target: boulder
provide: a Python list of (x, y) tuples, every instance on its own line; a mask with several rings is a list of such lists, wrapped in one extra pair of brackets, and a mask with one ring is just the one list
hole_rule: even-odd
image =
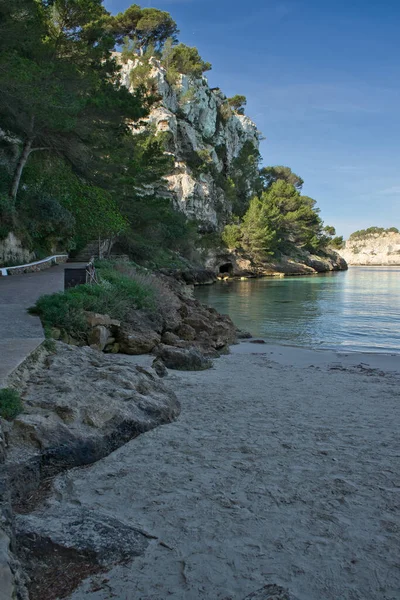
[(133, 331), (125, 328), (121, 328), (118, 333), (117, 341), (119, 345), (119, 352), (131, 355), (138, 355), (150, 353), (161, 340), (161, 335), (152, 330), (149, 330), (141, 332), (137, 331)]
[(112, 327), (120, 327), (121, 324), (120, 321), (113, 319), (108, 315), (104, 315), (88, 311), (86, 311), (85, 314), (89, 327), (93, 328), (97, 326)]
[(91, 347), (102, 352), (109, 342), (112, 337), (109, 329), (103, 325), (95, 325), (90, 331), (88, 335), (88, 342)]
[(158, 358), (162, 360), (166, 367), (175, 370), (182, 370), (195, 371), (204, 370), (212, 367), (212, 362), (206, 358), (197, 350), (193, 348), (188, 349), (178, 348), (164, 345), (160, 345), (156, 348), (155, 352)]
[(180, 337), (174, 333), (170, 331), (166, 331), (162, 336), (161, 338), (161, 342), (166, 345), (175, 346), (179, 346), (180, 342), (182, 341)]
[(201, 314), (197, 313), (193, 313), (184, 319), (184, 323), (192, 328), (196, 332), (205, 331), (212, 332), (213, 326), (209, 319)]
[(16, 531), (18, 544), (26, 549), (32, 549), (37, 554), (42, 543), (47, 548), (49, 543), (57, 547), (72, 550), (89, 555), (93, 561), (104, 567), (111, 567), (116, 564), (130, 559), (143, 553), (148, 545), (148, 541), (141, 531), (97, 510), (91, 510), (87, 508), (76, 508), (71, 506), (61, 507), (56, 506), (31, 514), (16, 516)]
[(152, 364), (152, 367), (156, 372), (159, 377), (164, 377), (168, 375), (168, 372), (166, 367), (164, 363), (160, 358), (155, 358)]
[(179, 337), (180, 338), (186, 341), (193, 341), (196, 337), (196, 333), (195, 329), (188, 324), (186, 323), (180, 323), (179, 327), (177, 328), (176, 333)]

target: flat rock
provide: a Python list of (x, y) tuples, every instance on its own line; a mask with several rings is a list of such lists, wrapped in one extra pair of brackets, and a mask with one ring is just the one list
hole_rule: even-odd
[(84, 508), (77, 508), (70, 506), (63, 506), (62, 510), (56, 505), (50, 509), (28, 515), (16, 515), (16, 532), (18, 545), (40, 554), (41, 545), (50, 543), (56, 546), (85, 553), (90, 556), (93, 561), (105, 567), (109, 567), (128, 560), (143, 553), (148, 545), (148, 540), (140, 530), (101, 512)]
[(77, 348), (57, 342), (57, 352), (49, 358), (47, 366), (32, 374), (29, 387), (24, 398), (24, 411), (14, 420), (8, 433), (9, 447), (5, 468), (9, 476), (12, 494), (16, 501), (39, 486), (41, 478), (53, 475), (63, 469), (92, 463), (104, 457), (134, 437), (161, 424), (173, 421), (180, 414), (180, 405), (175, 395), (159, 378), (155, 370), (136, 367), (128, 357), (96, 352), (87, 347)]

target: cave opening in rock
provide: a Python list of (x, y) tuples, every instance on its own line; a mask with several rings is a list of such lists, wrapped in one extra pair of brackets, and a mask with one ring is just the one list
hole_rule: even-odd
[(232, 263), (225, 263), (219, 266), (219, 273), (222, 274), (227, 274), (231, 275), (233, 272), (233, 267)]

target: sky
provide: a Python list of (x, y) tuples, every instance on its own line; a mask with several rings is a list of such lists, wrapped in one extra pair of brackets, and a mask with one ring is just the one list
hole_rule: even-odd
[[(212, 63), (213, 69), (207, 74), (211, 87), (220, 87), (227, 96), (242, 94), (247, 97), (246, 113), (254, 120), (265, 138), (260, 145), (264, 165), (287, 165), (304, 179), (303, 193), (316, 199), (325, 223), (336, 227), (337, 233), (346, 237), (353, 231), (373, 226), (390, 227), (400, 225), (400, 0), (141, 0), (135, 0), (143, 7), (152, 6), (170, 12), (180, 28), (179, 41), (198, 48), (203, 59)], [(113, 13), (125, 10), (132, 2), (125, 0), (104, 0), (105, 7)]]

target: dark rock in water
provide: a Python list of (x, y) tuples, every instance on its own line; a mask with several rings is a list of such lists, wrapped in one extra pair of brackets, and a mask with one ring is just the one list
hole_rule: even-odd
[(27, 515), (16, 515), (16, 532), (18, 545), (39, 553), (41, 544), (51, 544), (68, 549), (73, 549), (90, 555), (93, 561), (107, 568), (143, 553), (148, 545), (148, 541), (141, 531), (118, 520), (106, 514), (85, 508), (77, 508), (67, 505), (61, 508), (56, 505), (53, 508)]
[(238, 339), (250, 339), (252, 338), (252, 334), (251, 333), (244, 330), (238, 329), (236, 329), (236, 334)]
[(184, 370), (193, 371), (204, 370), (212, 367), (212, 362), (206, 358), (197, 350), (193, 348), (185, 349), (162, 345), (160, 345), (156, 348), (155, 352), (157, 356), (168, 368), (176, 370)]
[(286, 590), (280, 586), (273, 584), (271, 585), (266, 585), (261, 589), (247, 596), (243, 600), (295, 600), (297, 599)]
[(152, 364), (152, 368), (156, 371), (157, 375), (162, 378), (168, 375), (168, 372), (166, 367), (164, 363), (160, 358), (156, 358), (153, 362)]
[(255, 344), (266, 344), (266, 341), (262, 339), (252, 339), (248, 342)]

